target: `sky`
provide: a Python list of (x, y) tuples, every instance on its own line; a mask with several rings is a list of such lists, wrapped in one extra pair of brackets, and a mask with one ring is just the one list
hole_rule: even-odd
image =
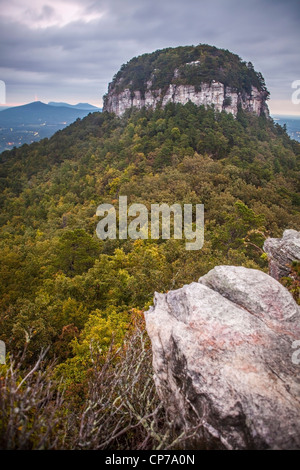
[(256, 70), (262, 73), (271, 94), (269, 105), (272, 114), (300, 115), (300, 103), (292, 103), (292, 94), (298, 91), (292, 88), (292, 83), (300, 79), (300, 0), (4, 0), (0, 0), (0, 101), (5, 99), (6, 105), (17, 105), (39, 100), (44, 102), (63, 101), (71, 103), (88, 102), (96, 106), (102, 106), (102, 95), (107, 92), (108, 84), (121, 65), (135, 56), (167, 47), (203, 44), (210, 44), (236, 53), (244, 60), (252, 62)]

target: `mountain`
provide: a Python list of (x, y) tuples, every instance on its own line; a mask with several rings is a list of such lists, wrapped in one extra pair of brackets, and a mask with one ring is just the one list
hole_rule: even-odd
[(54, 106), (37, 101), (21, 106), (13, 107), (0, 111), (0, 152), (4, 150), (9, 149), (15, 146), (17, 147), (25, 143), (30, 143), (52, 135), (57, 131), (65, 127), (79, 118), (82, 118), (94, 110), (91, 109), (80, 109), (76, 107), (60, 106)]
[[(216, 266), (238, 266), (268, 272), (268, 259), (262, 248), (267, 237), (280, 238), (285, 229), (300, 230), (300, 144), (290, 139), (285, 129), (263, 114), (259, 115), (239, 105), (236, 114), (208, 106), (170, 101), (161, 106), (138, 109), (131, 107), (120, 117), (113, 112), (91, 113), (46, 139), (4, 152), (0, 156), (0, 336), (12, 358), (21, 351), (25, 364), (10, 383), (4, 376), (11, 368), (0, 368), (4, 385), (0, 405), (8, 395), (7, 404), (23, 411), (13, 418), (18, 419), (15, 431), (26, 448), (69, 448), (126, 449), (167, 447), (166, 436), (177, 436), (163, 427), (168, 420), (155, 393), (150, 345), (144, 330), (144, 312), (153, 303), (153, 294), (177, 290), (207, 274)], [(171, 221), (171, 238), (145, 238), (146, 231), (134, 232), (135, 237), (119, 238), (118, 222), (115, 237), (99, 239), (95, 230), (100, 220), (98, 207), (106, 203), (113, 220), (120, 221), (119, 204), (120, 196), (127, 196), (128, 207), (140, 212), (142, 203), (149, 214), (154, 204), (191, 205), (194, 210), (192, 221), (197, 222), (196, 204), (204, 204), (204, 245), (197, 251), (187, 251), (185, 238), (173, 238), (174, 217)], [(234, 59), (236, 66), (229, 64), (222, 73), (229, 76), (241, 94), (249, 76), (249, 87), (260, 86), (251, 67)], [(16, 386), (33, 366), (42, 349), (49, 351), (41, 362), (48, 375), (38, 373), (29, 375), (38, 385), (20, 387), (16, 393)], [(292, 265), (293, 278), (280, 279), (299, 302), (299, 265)], [(5, 418), (0, 420), (0, 448), (11, 445), (6, 438), (11, 415), (2, 413)], [(131, 77), (128, 72), (123, 80), (137, 87), (135, 71)], [(43, 402), (46, 409), (43, 420), (36, 411)], [(181, 354), (176, 355), (177, 366), (185, 367)], [(45, 400), (38, 394), (32, 394), (32, 389), (45, 392)], [(235, 418), (244, 430), (243, 421), (234, 410)], [(193, 327), (205, 329), (205, 318), (203, 324), (195, 323)], [(26, 407), (22, 406), (22, 394), (26, 394)], [(250, 335), (255, 344), (261, 337)], [(176, 448), (185, 444), (174, 440)], [(63, 397), (58, 393), (63, 387), (65, 393)], [(186, 307), (177, 302), (178, 310)], [(39, 445), (39, 436), (46, 436)]]
[(11, 126), (43, 123), (45, 122), (49, 124), (69, 124), (79, 117), (81, 118), (88, 114), (86, 110), (69, 108), (70, 107), (56, 107), (45, 104), (39, 101), (23, 105), (6, 109), (0, 112), (0, 127), (6, 127)]
[(63, 102), (49, 102), (48, 105), (59, 107), (67, 107), (75, 109), (88, 110), (96, 112), (97, 111), (101, 111), (102, 109), (103, 108), (96, 107), (87, 103), (79, 103), (75, 105), (73, 105)]
[(104, 110), (115, 113), (120, 116), (129, 108), (136, 107), (154, 108), (158, 106), (164, 106), (169, 102), (185, 104), (190, 100), (197, 105), (213, 106), (219, 111), (224, 110), (235, 115), (240, 107), (258, 115), (262, 114), (268, 116), (269, 112), (266, 102), (269, 95), (262, 75), (256, 72), (251, 62), (247, 63), (231, 52), (206, 45), (199, 45), (164, 49), (134, 58), (122, 66), (109, 85), (108, 92), (104, 99)]

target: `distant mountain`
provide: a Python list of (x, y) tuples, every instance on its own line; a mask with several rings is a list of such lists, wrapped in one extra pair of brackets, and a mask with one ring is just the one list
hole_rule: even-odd
[(78, 109), (74, 109), (67, 107), (56, 107), (37, 101), (24, 105), (6, 109), (0, 112), (0, 126), (4, 127), (23, 124), (39, 124), (45, 122), (49, 124), (69, 124), (79, 117), (82, 118), (88, 114), (87, 110)]
[(87, 103), (79, 103), (75, 105), (72, 105), (68, 103), (62, 102), (52, 102), (52, 101), (48, 103), (48, 105), (58, 107), (67, 107), (75, 109), (88, 110), (96, 112), (97, 111), (101, 111), (102, 109), (103, 108), (96, 107)]
[(76, 120), (84, 117), (91, 112), (99, 111), (90, 105), (90, 109), (84, 109), (77, 107), (81, 104), (74, 106), (70, 105), (62, 106), (46, 104), (38, 101), (21, 106), (13, 107), (0, 111), (0, 153), (4, 150), (13, 148), (14, 146), (18, 147), (25, 143), (30, 143), (38, 141), (43, 138), (52, 136), (57, 131), (62, 129)]

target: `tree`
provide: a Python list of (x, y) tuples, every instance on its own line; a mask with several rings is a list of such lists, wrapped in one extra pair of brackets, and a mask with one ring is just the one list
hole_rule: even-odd
[(70, 277), (83, 273), (93, 266), (96, 259), (100, 252), (100, 246), (98, 241), (89, 235), (82, 229), (76, 229), (72, 231), (68, 230), (61, 235), (57, 243), (55, 255), (54, 264), (58, 270), (60, 270)]

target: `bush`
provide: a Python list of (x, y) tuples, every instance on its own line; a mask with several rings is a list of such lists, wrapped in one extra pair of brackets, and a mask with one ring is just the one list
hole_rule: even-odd
[(63, 385), (54, 381), (54, 363), (48, 364), (45, 369), (45, 353), (41, 354), (35, 365), (29, 370), (22, 367), (24, 357), (17, 363), (11, 359), (8, 366), (3, 366), (0, 378), (0, 449), (47, 449), (148, 450), (183, 448), (185, 442), (193, 437), (197, 428), (179, 433), (168, 419), (161, 401), (156, 393), (153, 376), (150, 340), (140, 324), (127, 338), (122, 348), (115, 350), (112, 344), (105, 359), (91, 346), (92, 366), (88, 372), (87, 391), (80, 409), (74, 410), (72, 403), (72, 397), (60, 390)]

